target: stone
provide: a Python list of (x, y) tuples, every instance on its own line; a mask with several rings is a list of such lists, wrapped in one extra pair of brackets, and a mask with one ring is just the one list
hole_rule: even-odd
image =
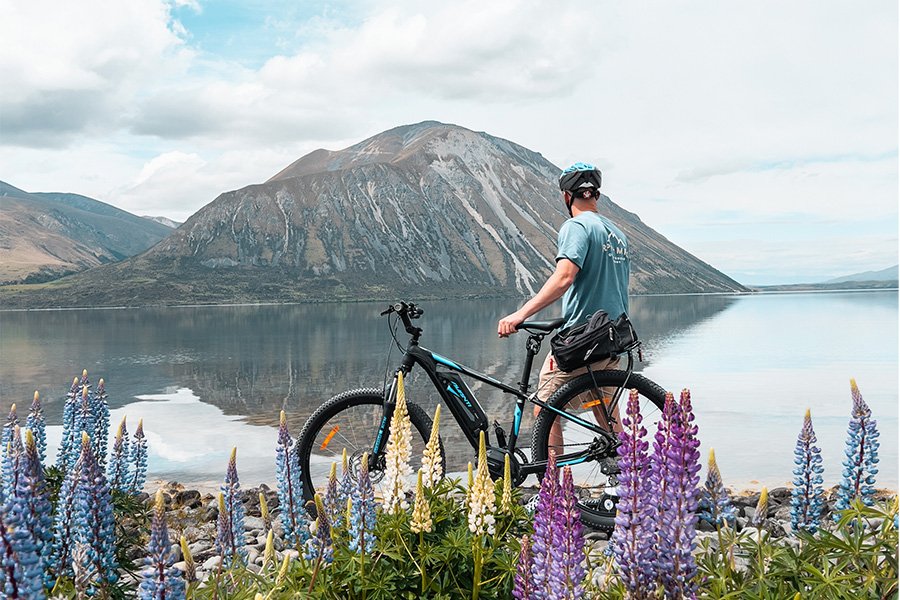
[(262, 518), (253, 516), (245, 516), (244, 521), (244, 527), (245, 531), (262, 531), (264, 528), (264, 523)]
[(202, 569), (208, 571), (215, 569), (217, 569), (222, 561), (222, 556), (215, 555), (206, 560), (202, 565)]
[(208, 508), (204, 514), (203, 519), (206, 522), (210, 522), (218, 520), (218, 507), (211, 507), (213, 508)]
[(791, 490), (786, 487), (778, 487), (769, 491), (769, 502), (776, 504), (782, 504), (790, 501), (791, 494)]
[(774, 518), (780, 521), (786, 521), (790, 522), (791, 516), (791, 508), (790, 504), (786, 504), (788, 505), (781, 506), (775, 511)]
[(176, 502), (181, 505), (191, 509), (195, 509), (202, 506), (202, 500), (199, 492), (195, 490), (187, 490), (176, 493)]

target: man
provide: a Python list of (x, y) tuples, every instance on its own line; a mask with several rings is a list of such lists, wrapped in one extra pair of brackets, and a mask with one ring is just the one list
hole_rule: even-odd
[[(592, 165), (579, 162), (564, 170), (558, 181), (570, 218), (560, 227), (555, 270), (536, 295), (515, 312), (498, 321), (498, 336), (505, 337), (516, 332), (516, 327), (530, 317), (562, 297), (562, 316), (566, 319), (563, 327), (568, 328), (586, 321), (597, 310), (605, 310), (613, 320), (628, 309), (629, 262), (626, 237), (618, 227), (597, 212), (597, 203), (600, 196), (601, 171)], [(568, 381), (586, 372), (586, 367), (567, 373), (557, 370), (552, 354), (548, 354), (540, 371), (537, 397), (545, 403), (555, 391)], [(561, 447), (563, 442), (561, 428), (557, 419), (552, 428), (549, 442), (551, 446)], [(592, 364), (591, 370), (612, 369), (618, 367), (618, 359), (605, 359)], [(599, 424), (609, 427), (597, 406), (593, 408)], [(541, 407), (535, 406), (535, 415)]]

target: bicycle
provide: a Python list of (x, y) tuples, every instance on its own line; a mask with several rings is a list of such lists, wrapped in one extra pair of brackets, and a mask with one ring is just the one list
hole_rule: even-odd
[[(562, 325), (565, 319), (523, 322), (518, 329), (529, 333), (526, 343), (526, 357), (521, 379), (516, 385), (507, 384), (418, 345), (423, 329), (413, 325), (412, 320), (420, 318), (425, 311), (411, 303), (396, 302), (380, 314), (396, 320), (391, 331), (395, 343), (402, 349), (396, 336), (397, 323), (401, 321), (410, 338), (390, 387), (356, 389), (336, 395), (320, 406), (307, 420), (298, 439), (298, 454), (306, 499), (325, 486), (332, 461), (338, 461), (345, 447), (350, 458), (350, 469), (358, 469), (362, 453), (369, 453), (369, 470), (374, 483), (383, 477), (389, 423), (395, 406), (397, 373), (402, 372), (406, 378), (416, 364), (423, 369), (473, 449), (477, 450), (481, 430), (489, 440), (489, 419), (461, 376), (469, 377), (513, 396), (515, 400), (513, 419), (508, 434), (496, 420), (493, 425), (496, 444), (487, 446), (488, 462), (492, 478), (503, 477), (505, 455), (509, 455), (513, 484), (518, 487), (530, 474), (542, 478), (547, 465), (551, 425), (559, 418), (563, 427), (563, 446), (553, 448), (558, 466), (572, 466), (583, 523), (596, 529), (611, 530), (614, 525), (616, 496), (605, 492), (616, 485), (618, 439), (613, 433), (586, 419), (580, 411), (601, 410), (609, 423), (614, 423), (615, 408), (625, 388), (636, 389), (643, 398), (661, 410), (665, 400), (665, 389), (633, 371), (633, 352), (639, 349), (640, 341), (625, 350), (627, 365), (625, 370), (590, 371), (566, 383), (545, 402), (537, 399), (537, 392), (529, 393), (531, 371), (544, 337)], [(415, 430), (413, 456), (420, 456), (431, 430), (431, 419), (420, 406), (408, 401), (409, 415)], [(530, 459), (517, 445), (526, 401), (542, 407), (533, 426)], [(604, 397), (602, 388), (615, 388), (613, 395)]]

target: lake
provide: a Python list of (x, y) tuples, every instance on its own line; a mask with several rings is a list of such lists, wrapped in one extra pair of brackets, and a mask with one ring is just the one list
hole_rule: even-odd
[[(274, 448), (279, 410), (286, 410), (295, 436), (308, 415), (327, 397), (352, 387), (380, 386), (401, 355), (395, 347), (388, 358), (391, 336), (385, 320), (377, 315), (386, 304), (363, 303), (0, 312), (0, 411), (17, 402), (23, 421), (35, 389), (44, 400), (51, 457), (56, 456), (64, 398), (73, 377), (86, 367), (92, 382), (105, 378), (112, 414), (112, 430), (126, 413), (131, 433), (141, 418), (150, 444), (149, 478), (209, 487), (222, 478), (231, 447), (237, 445), (239, 470), (245, 485), (274, 481)], [(861, 292), (633, 297), (630, 315), (645, 345), (645, 362), (637, 370), (672, 392), (690, 388), (698, 423), (703, 461), (712, 447), (727, 485), (737, 489), (790, 484), (794, 445), (807, 407), (811, 410), (824, 461), (826, 486), (838, 483), (851, 403), (849, 380), (855, 377), (881, 431), (879, 487), (898, 488), (898, 297), (896, 291)], [(512, 299), (424, 302), (422, 345), (502, 380), (517, 382), (524, 359), (524, 335), (498, 340), (495, 322), (518, 306)], [(478, 385), (471, 386), (490, 416), (508, 428), (512, 416), (510, 398)], [(441, 422), (449, 459), (458, 466), (471, 458), (447, 412)], [(432, 412), (436, 398), (423, 374), (409, 381), (408, 397)], [(531, 419), (526, 419), (521, 440), (528, 446)]]

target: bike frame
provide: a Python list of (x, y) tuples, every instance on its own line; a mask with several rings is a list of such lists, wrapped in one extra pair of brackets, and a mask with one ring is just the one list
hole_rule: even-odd
[[(518, 387), (514, 387), (438, 354), (418, 345), (418, 336), (422, 331), (412, 326), (406, 317), (403, 321), (412, 337), (397, 371), (407, 376), (417, 364), (428, 374), (430, 380), (453, 415), (474, 450), (478, 448), (480, 431), (484, 431), (487, 440), (488, 434), (486, 421), (484, 428), (472, 426), (469, 418), (460, 418), (469, 415), (486, 415), (474, 395), (468, 397), (453, 385), (445, 385), (438, 376), (440, 367), (475, 379), (515, 397), (514, 415), (506, 445), (501, 451), (513, 458), (526, 402), (537, 405), (604, 437), (612, 444), (619, 443), (612, 434), (595, 423), (588, 422), (578, 416), (553, 407), (537, 398), (537, 391), (528, 395), (529, 381), (534, 359), (540, 348), (544, 334), (530, 333), (526, 346), (526, 360)], [(397, 379), (396, 375), (386, 395), (383, 415), (373, 449), (374, 456), (378, 456), (384, 451), (387, 442), (386, 435), (396, 402), (396, 385)], [(592, 458), (591, 447), (582, 451), (557, 457), (557, 464), (561, 466), (579, 464)], [(543, 473), (548, 461), (518, 463), (519, 472), (524, 476)], [(609, 407), (614, 407), (623, 389), (619, 387)], [(632, 355), (628, 352), (628, 372), (632, 367)], [(610, 412), (603, 406), (608, 422)]]

